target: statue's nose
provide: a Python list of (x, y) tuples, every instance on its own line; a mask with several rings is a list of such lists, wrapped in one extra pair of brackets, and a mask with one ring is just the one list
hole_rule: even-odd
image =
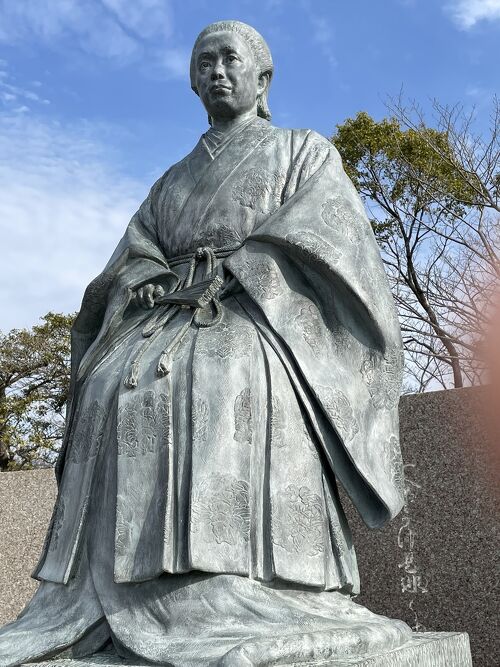
[(221, 64), (217, 64), (214, 68), (211, 76), (212, 80), (222, 79), (225, 78), (224, 70)]

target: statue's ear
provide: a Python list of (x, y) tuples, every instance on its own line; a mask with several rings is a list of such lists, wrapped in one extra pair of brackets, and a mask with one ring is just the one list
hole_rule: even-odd
[(266, 92), (269, 86), (270, 78), (269, 72), (264, 72), (259, 75), (258, 82), (258, 89), (257, 91), (259, 96)]
[(257, 115), (269, 121), (271, 120), (271, 115), (268, 104), (268, 93), (272, 72), (264, 72), (259, 75), (257, 91)]

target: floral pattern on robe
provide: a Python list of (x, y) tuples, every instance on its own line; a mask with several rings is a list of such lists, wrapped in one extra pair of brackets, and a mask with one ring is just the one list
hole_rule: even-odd
[[(165, 573), (196, 571), (239, 574), (266, 581), (277, 578), (325, 589), (359, 590), (359, 581), (353, 544), (335, 484), (338, 479), (369, 526), (380, 526), (399, 511), (403, 501), (397, 406), (401, 376), (401, 342), (397, 318), (374, 236), (358, 196), (344, 172), (336, 148), (314, 131), (277, 129), (259, 118), (237, 132), (214, 156), (201, 139), (194, 151), (160, 178), (136, 214), (103, 273), (88, 287), (73, 331), (72, 386), (65, 446), (58, 463), (59, 495), (46, 548), (35, 573), (39, 579), (67, 583), (78, 560), (90, 498), (100, 490), (94, 483), (96, 454), (112, 447), (102, 436), (101, 415), (108, 415), (108, 430), (117, 438), (115, 549), (114, 577), (116, 582), (141, 582)], [(229, 286), (222, 298), (222, 319), (213, 326), (196, 327), (189, 310), (180, 309), (151, 340), (142, 336), (143, 327), (169, 311), (159, 305), (149, 312), (139, 310), (133, 300), (134, 290), (148, 282), (161, 283), (168, 292), (177, 289), (188, 273), (193, 254), (200, 245), (216, 249), (216, 271)], [(180, 342), (170, 355), (169, 374), (158, 375), (158, 360), (178, 337)], [(123, 384), (135, 359), (139, 372), (135, 389)], [(194, 273), (195, 283), (204, 278), (202, 261)], [(89, 428), (88, 413), (95, 413), (96, 424)]]

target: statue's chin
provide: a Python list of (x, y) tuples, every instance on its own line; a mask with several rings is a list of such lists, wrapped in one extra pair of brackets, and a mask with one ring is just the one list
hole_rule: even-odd
[(227, 104), (224, 100), (220, 100), (220, 102), (211, 106), (210, 110), (208, 112), (211, 117), (215, 120), (221, 121), (228, 120), (235, 118), (239, 115), (238, 110), (234, 108), (231, 104)]
[(230, 96), (225, 95), (214, 101), (213, 103), (206, 107), (208, 114), (214, 122), (233, 120), (247, 113), (252, 108), (244, 107), (238, 107)]

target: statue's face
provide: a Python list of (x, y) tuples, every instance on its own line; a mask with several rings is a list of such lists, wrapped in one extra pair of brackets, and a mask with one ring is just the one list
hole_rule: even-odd
[(252, 110), (256, 105), (257, 96), (263, 91), (267, 82), (265, 78), (258, 76), (255, 60), (251, 50), (243, 38), (238, 33), (227, 31), (208, 34), (200, 42), (195, 53), (196, 71), (196, 86), (200, 97), (209, 115), (215, 120), (224, 120), (234, 118)]

